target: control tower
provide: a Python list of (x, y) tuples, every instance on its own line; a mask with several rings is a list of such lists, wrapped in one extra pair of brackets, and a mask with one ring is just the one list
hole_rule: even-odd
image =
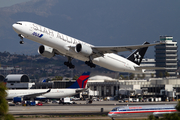
[(165, 44), (156, 45), (155, 48), (155, 55), (156, 67), (164, 67), (167, 69), (163, 70), (156, 70), (156, 77), (176, 77), (177, 75), (177, 56), (178, 58), (177, 53), (177, 42), (175, 41), (173, 41), (173, 37), (171, 36), (160, 36), (160, 41), (167, 43)]

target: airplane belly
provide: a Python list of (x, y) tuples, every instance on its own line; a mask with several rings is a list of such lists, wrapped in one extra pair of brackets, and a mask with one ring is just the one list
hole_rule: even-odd
[(120, 59), (122, 59), (121, 57), (117, 57), (116, 55), (116, 57), (108, 55), (103, 56), (105, 57), (99, 57), (98, 59), (94, 59), (93, 62), (94, 63), (98, 65), (114, 71), (125, 72), (132, 72), (133, 70), (132, 68), (128, 67), (127, 62), (123, 60)]

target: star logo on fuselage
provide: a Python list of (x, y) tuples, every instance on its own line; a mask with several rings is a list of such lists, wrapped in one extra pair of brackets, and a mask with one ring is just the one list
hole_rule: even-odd
[(138, 51), (135, 55), (134, 53), (134, 58), (135, 60), (134, 61), (139, 63), (141, 58), (141, 56)]

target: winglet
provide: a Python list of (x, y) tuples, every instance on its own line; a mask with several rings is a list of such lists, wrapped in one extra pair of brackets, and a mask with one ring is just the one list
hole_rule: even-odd
[(74, 84), (69, 87), (70, 88), (85, 88), (86, 85), (89, 77), (90, 76), (90, 72), (84, 72), (76, 81)]

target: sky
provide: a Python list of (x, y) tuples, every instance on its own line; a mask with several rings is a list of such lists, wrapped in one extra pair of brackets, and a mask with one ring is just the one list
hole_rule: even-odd
[[(70, 0), (35, 0), (31, 5), (27, 4), (17, 6), (13, 9), (17, 9), (18, 12), (13, 14), (9, 16), (5, 16), (6, 19), (0, 19), (5, 25), (0, 25), (0, 36), (5, 42), (1, 42), (0, 52), (5, 50), (14, 53), (14, 51), (21, 54), (23, 50), (24, 53), (37, 53), (37, 49), (40, 45), (27, 39), (23, 46), (19, 44), (18, 38), (16, 33), (12, 29), (12, 24), (17, 21), (30, 21), (47, 27), (83, 41), (97, 46), (112, 46), (135, 45), (141, 44), (145, 41), (152, 43), (159, 40), (159, 35), (168, 35), (173, 36), (173, 40), (179, 40), (180, 22), (180, 6), (180, 1), (176, 0), (172, 1), (166, 0), (144, 0), (146, 1), (138, 0), (131, 0), (130, 2), (125, 0), (105, 0), (101, 1), (85, 0), (76, 0), (78, 1)], [(0, 0), (0, 7), (5, 7), (24, 2), (31, 1), (33, 0)], [(149, 47), (147, 53), (145, 57), (154, 57), (154, 47)], [(122, 55), (128, 56), (130, 52), (125, 53), (119, 53)], [(7, 36), (12, 38), (7, 40)], [(3, 18), (5, 13), (0, 17)], [(7, 44), (12, 41), (11, 45)], [(9, 11), (13, 10), (9, 7)], [(9, 36), (10, 34), (13, 36)], [(178, 44), (180, 45), (180, 41)], [(180, 46), (178, 49), (180, 50)]]
[(16, 4), (29, 1), (31, 0), (0, 0), (0, 8), (5, 7), (6, 7)]

